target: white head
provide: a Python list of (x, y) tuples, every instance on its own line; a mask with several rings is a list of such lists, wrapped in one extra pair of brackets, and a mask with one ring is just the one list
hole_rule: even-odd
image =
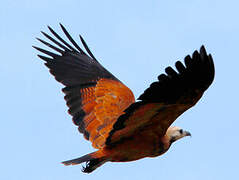
[(178, 140), (179, 139), (180, 139), (186, 136), (191, 136), (190, 132), (186, 131), (185, 131), (179, 127), (173, 126), (175, 127), (169, 127), (166, 133), (166, 134), (169, 138), (170, 143), (172, 143)]

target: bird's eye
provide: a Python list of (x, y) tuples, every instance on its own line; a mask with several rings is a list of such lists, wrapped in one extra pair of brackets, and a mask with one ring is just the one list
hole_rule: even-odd
[(183, 130), (181, 129), (179, 130), (180, 134), (183, 134)]

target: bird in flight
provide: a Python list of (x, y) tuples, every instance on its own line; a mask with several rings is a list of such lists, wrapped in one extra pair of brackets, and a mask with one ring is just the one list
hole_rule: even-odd
[(37, 39), (44, 44), (56, 52), (52, 52), (38, 47), (33, 46), (35, 49), (48, 56), (38, 55), (44, 61), (50, 72), (55, 78), (59, 82), (65, 86), (62, 90), (65, 94), (64, 98), (69, 109), (68, 111), (72, 118), (73, 122), (78, 128), (79, 132), (83, 134), (85, 139), (91, 141), (92, 145), (97, 151), (88, 154), (78, 158), (62, 162), (65, 165), (76, 165), (86, 162), (86, 166), (81, 170), (86, 173), (89, 173), (108, 161), (113, 162), (125, 162), (132, 161), (147, 157), (155, 157), (164, 154), (171, 147), (172, 143), (184, 137), (192, 135), (189, 132), (177, 127), (171, 125), (181, 114), (196, 104), (203, 94), (213, 81), (215, 72), (212, 56), (207, 54), (203, 45), (198, 53), (196, 50), (191, 56), (186, 56), (183, 63), (179, 61), (175, 62), (176, 70), (169, 66), (165, 69), (165, 73), (160, 74), (157, 81), (152, 83), (139, 97), (136, 102), (132, 91), (98, 62), (81, 36), (80, 38), (86, 52), (76, 43), (62, 24), (60, 24), (62, 30), (66, 36), (69, 42), (60, 37), (51, 27), (48, 27), (53, 36), (51, 36), (44, 32), (41, 33), (53, 44), (38, 38)]

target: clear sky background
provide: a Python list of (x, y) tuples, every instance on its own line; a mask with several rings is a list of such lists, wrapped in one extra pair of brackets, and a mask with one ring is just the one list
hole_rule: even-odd
[[(238, 83), (239, 49), (239, 2), (235, 0), (182, 0), (178, 1), (148, 0), (122, 0), (118, 1), (108, 0), (69, 0), (65, 1), (57, 0), (43, 0), (39, 1), (23, 0), (10, 0), (1, 2), (0, 11), (0, 71), (1, 93), (0, 110), (1, 114), (0, 137), (0, 180), (36, 180), (111, 179), (115, 180), (140, 179), (156, 180), (154, 179), (210, 180), (214, 179), (221, 180), (238, 178), (239, 144), (238, 137), (238, 97), (239, 87)], [(180, 117), (174, 124), (189, 130), (192, 134), (192, 138), (185, 138), (175, 143), (165, 155), (152, 159), (148, 158), (128, 163), (107, 163), (90, 175), (81, 173), (81, 165), (66, 167), (59, 162), (78, 157), (94, 150), (89, 142), (85, 140), (72, 123), (65, 104), (61, 90), (63, 86), (55, 81), (40, 59), (36, 57), (37, 53), (31, 46), (36, 45), (43, 47), (34, 37), (43, 37), (40, 32), (42, 30), (48, 32), (47, 25), (51, 26), (62, 35), (58, 22), (64, 24), (75, 40), (79, 42), (78, 34), (83, 36), (96, 57), (105, 67), (131, 88), (137, 97), (147, 88), (168, 65), (172, 65), (204, 44), (208, 52), (212, 54), (215, 62), (216, 72), (215, 80), (198, 104)]]

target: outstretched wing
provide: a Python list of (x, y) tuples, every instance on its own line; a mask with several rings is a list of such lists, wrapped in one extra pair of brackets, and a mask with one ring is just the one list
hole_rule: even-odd
[(120, 140), (146, 128), (150, 129), (150, 132), (157, 131), (157, 135), (162, 136), (165, 134), (169, 126), (175, 121), (178, 116), (197, 103), (197, 102), (201, 97), (206, 89), (210, 86), (214, 78), (214, 66), (212, 56), (207, 54), (203, 45), (200, 50), (200, 52), (195, 51), (192, 56), (186, 56), (184, 60), (186, 67), (178, 60), (175, 65), (178, 72), (177, 72), (172, 68), (168, 66), (165, 70), (166, 74), (162, 74), (158, 76), (158, 81), (151, 84), (149, 88), (138, 98), (140, 101), (133, 104), (125, 110), (125, 114), (121, 115), (114, 125), (109, 137), (107, 139), (107, 145), (111, 145)]
[(58, 82), (59, 80), (66, 87), (62, 89), (65, 94), (65, 99), (69, 108), (68, 112), (72, 115), (74, 124), (78, 126), (79, 131), (84, 134), (84, 137), (92, 142), (93, 147), (100, 148), (104, 146), (107, 137), (118, 117), (123, 114), (126, 108), (135, 101), (134, 96), (130, 89), (121, 82), (102, 66), (100, 64), (93, 55), (86, 44), (82, 37), (79, 37), (89, 56), (82, 50), (72, 38), (63, 26), (60, 24), (61, 27), (68, 40), (73, 44), (71, 45), (61, 38), (52, 28), (48, 27), (50, 31), (55, 37), (55, 39), (43, 32), (42, 32), (44, 36), (56, 45), (55, 46), (41, 39), (37, 38), (42, 43), (56, 51), (58, 53), (54, 53), (37, 47), (33, 47), (50, 57), (39, 55), (38, 56), (46, 62), (45, 65), (49, 68), (50, 72)]

